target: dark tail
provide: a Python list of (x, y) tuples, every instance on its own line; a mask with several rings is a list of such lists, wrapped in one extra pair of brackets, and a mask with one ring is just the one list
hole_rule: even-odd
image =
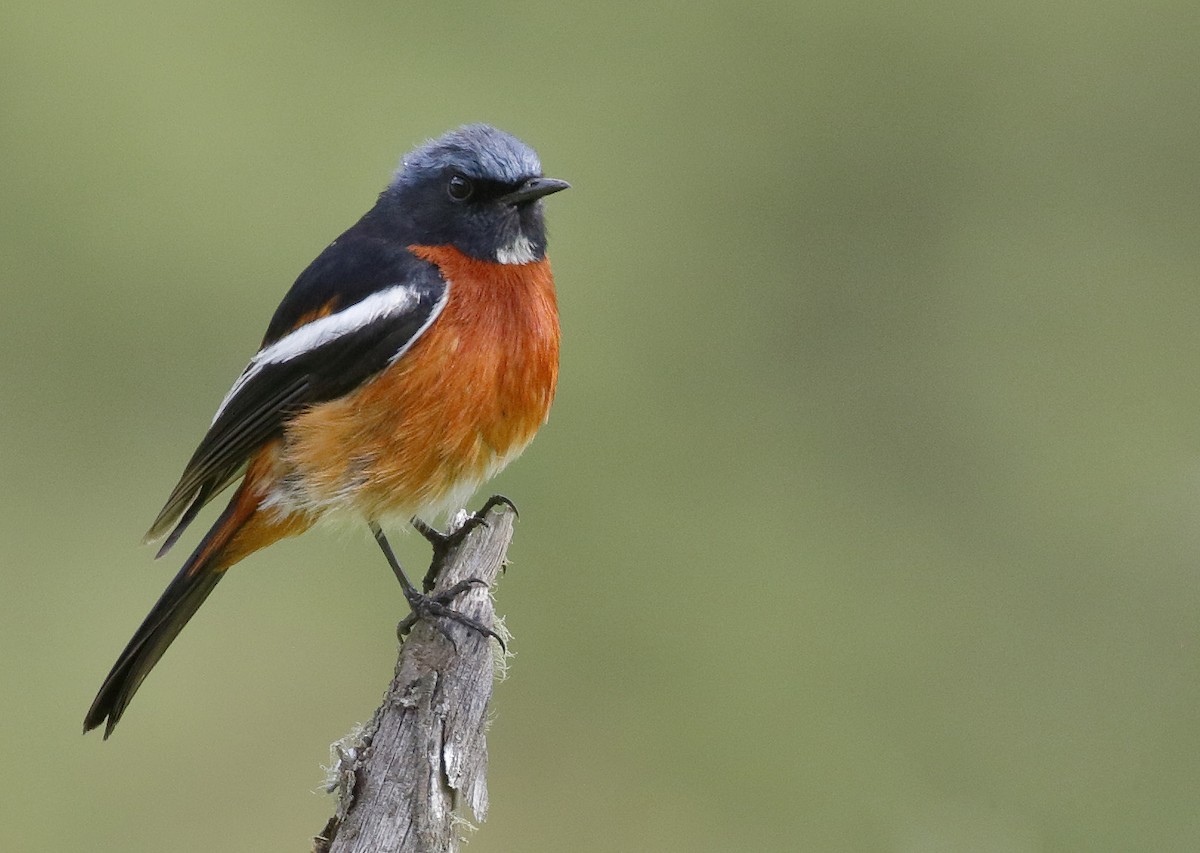
[(108, 738), (143, 681), (184, 626), (210, 594), (224, 574), (225, 564), (221, 559), (223, 550), (245, 520), (237, 510), (236, 496), (210, 530), (159, 599), (127, 645), (103, 683), (84, 720), (84, 733), (105, 723), (104, 739)]

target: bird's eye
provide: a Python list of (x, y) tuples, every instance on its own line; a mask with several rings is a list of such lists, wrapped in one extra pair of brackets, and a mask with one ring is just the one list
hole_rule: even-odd
[(451, 198), (456, 201), (463, 201), (469, 198), (473, 194), (474, 186), (470, 180), (461, 175), (455, 175), (450, 178), (448, 185), (448, 192)]

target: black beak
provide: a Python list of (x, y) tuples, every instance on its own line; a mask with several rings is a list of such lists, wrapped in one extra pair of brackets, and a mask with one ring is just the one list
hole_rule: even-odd
[(502, 203), (517, 205), (528, 203), (553, 193), (569, 188), (570, 184), (564, 181), (551, 178), (539, 177), (526, 180), (515, 190), (500, 197), (498, 201)]

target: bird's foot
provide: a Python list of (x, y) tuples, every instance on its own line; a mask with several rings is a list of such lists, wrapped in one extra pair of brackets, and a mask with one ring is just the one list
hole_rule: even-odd
[(395, 574), (412, 611), (397, 626), (397, 636), (402, 639), (422, 617), (428, 617), (430, 623), (448, 639), (457, 652), (457, 645), (441, 619), (447, 619), (457, 622), (483, 636), (494, 637), (504, 649), (505, 643), (498, 634), (477, 620), (449, 607), (450, 602), (458, 595), (476, 586), (487, 586), (487, 582), (475, 577), (466, 579), (435, 595), (419, 592), (407, 577), (378, 522), (370, 522), (369, 526), (387, 561)]
[(457, 645), (441, 619), (448, 619), (458, 623), (484, 637), (494, 638), (500, 645), (503, 651), (507, 649), (504, 641), (497, 632), (471, 617), (451, 608), (449, 604), (458, 595), (476, 586), (487, 587), (487, 583), (480, 578), (468, 578), (435, 595), (429, 595), (412, 590), (411, 595), (406, 589), (405, 594), (412, 612), (397, 625), (397, 636), (401, 639), (406, 636), (419, 619), (425, 618), (446, 638), (457, 651)]
[(468, 535), (478, 526), (487, 524), (486, 517), (489, 511), (498, 506), (507, 506), (519, 519), (519, 511), (510, 499), (502, 495), (492, 495), (478, 511), (468, 516), (458, 528), (446, 533), (437, 530), (420, 519), (415, 517), (411, 520), (412, 526), (432, 545), (433, 555), (429, 570), (423, 581), (423, 589), (427, 593), (432, 590), (448, 553), (463, 542)]

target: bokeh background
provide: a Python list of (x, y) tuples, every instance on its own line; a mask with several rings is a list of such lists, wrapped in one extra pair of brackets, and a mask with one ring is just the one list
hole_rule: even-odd
[[(526, 138), (574, 189), (548, 202), (565, 337), (560, 392), (550, 425), (497, 485), (524, 511), (498, 603), (516, 637), (512, 674), (494, 696), (490, 821), (471, 837), (470, 851), (1167, 851), (1200, 849), (1200, 238), (1200, 6), (1180, 2), (638, 3), (9, 2), (0, 11), (0, 782), (5, 848), (16, 851), (302, 851), (334, 807), (318, 789), (329, 744), (371, 714), (390, 674), (401, 594), (366, 533), (315, 532), (247, 560), (219, 589), (148, 681), (111, 742), (78, 734), (83, 713), (115, 656), (177, 567), (177, 554), (157, 565), (138, 541), (296, 273), (371, 203), (405, 149), (462, 122), (488, 120)], [(401, 556), (421, 568), (428, 552), (410, 535)]]

